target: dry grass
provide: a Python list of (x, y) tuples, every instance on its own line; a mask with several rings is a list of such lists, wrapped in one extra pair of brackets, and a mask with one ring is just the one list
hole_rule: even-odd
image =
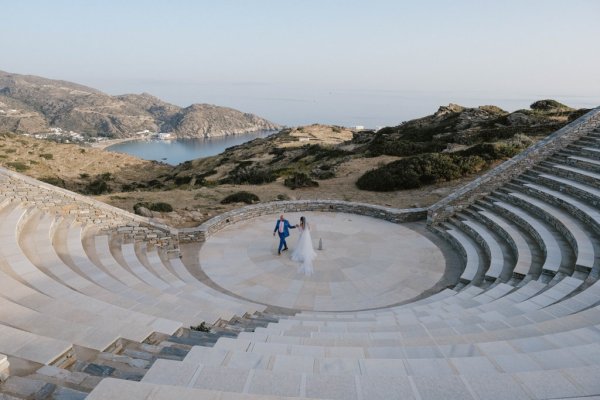
[[(401, 208), (420, 206), (427, 206), (434, 203), (471, 179), (465, 179), (437, 185), (433, 185), (423, 189), (383, 193), (378, 193), (359, 190), (355, 185), (356, 179), (366, 171), (396, 159), (396, 157), (382, 156), (373, 158), (356, 158), (340, 165), (335, 178), (319, 181), (319, 187), (291, 190), (283, 185), (283, 179), (264, 185), (221, 185), (213, 187), (204, 187), (187, 190), (185, 186), (177, 189), (164, 191), (140, 191), (106, 194), (93, 197), (99, 200), (131, 212), (136, 202), (166, 202), (172, 205), (176, 211), (169, 213), (155, 213), (158, 218), (176, 227), (187, 227), (196, 226), (208, 219), (229, 210), (242, 206), (242, 204), (233, 204), (223, 205), (219, 202), (228, 195), (243, 190), (256, 194), (262, 202), (275, 201), (282, 195), (295, 199), (330, 199), (369, 203)], [(171, 173), (172, 167), (142, 160), (128, 155), (109, 152), (93, 148), (61, 144), (13, 135), (0, 136), (0, 165), (6, 166), (11, 163), (20, 162), (30, 167), (24, 173), (34, 178), (55, 177), (68, 181), (81, 181), (81, 173), (94, 176), (109, 172), (121, 183), (149, 181), (159, 175)], [(41, 158), (39, 154), (52, 154), (52, 159)]]

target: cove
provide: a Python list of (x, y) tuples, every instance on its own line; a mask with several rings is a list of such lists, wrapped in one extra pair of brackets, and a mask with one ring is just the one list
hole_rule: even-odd
[(263, 138), (272, 135), (278, 131), (266, 130), (268, 131), (258, 131), (244, 134), (223, 136), (207, 138), (180, 139), (168, 140), (150, 139), (134, 140), (113, 145), (106, 148), (107, 151), (123, 153), (129, 154), (143, 159), (161, 161), (172, 165), (176, 165), (186, 161), (201, 158), (212, 156), (222, 152), (227, 148), (232, 146), (239, 145), (257, 138)]

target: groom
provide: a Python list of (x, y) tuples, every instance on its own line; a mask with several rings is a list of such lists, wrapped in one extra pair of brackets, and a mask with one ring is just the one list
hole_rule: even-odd
[(286, 239), (289, 235), (289, 229), (295, 229), (296, 227), (291, 225), (285, 218), (284, 220), (284, 215), (282, 214), (279, 219), (276, 223), (275, 228), (273, 232), (273, 236), (278, 233), (280, 240), (278, 250), (278, 255), (281, 255), (281, 251), (289, 250), (287, 246)]

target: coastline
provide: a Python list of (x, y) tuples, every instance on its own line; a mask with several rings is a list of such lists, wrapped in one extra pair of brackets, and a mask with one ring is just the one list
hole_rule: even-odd
[(130, 138), (111, 139), (99, 142), (89, 143), (90, 147), (102, 150), (104, 150), (108, 147), (114, 145), (131, 141), (148, 139), (147, 138), (149, 137), (128, 137)]
[[(132, 141), (141, 140), (145, 140), (152, 139), (152, 135), (146, 135), (144, 136), (130, 137), (126, 138), (112, 139), (106, 140), (99, 142), (89, 143), (90, 147), (102, 150), (114, 145)], [(242, 136), (248, 134), (252, 134), (263, 131), (267, 132), (271, 132), (271, 134), (278, 132), (281, 129), (258, 129), (256, 130), (248, 131), (236, 133), (230, 133), (212, 136), (207, 136), (199, 139), (217, 139), (222, 137), (233, 136)], [(195, 139), (197, 138), (191, 137), (177, 137), (173, 139)]]

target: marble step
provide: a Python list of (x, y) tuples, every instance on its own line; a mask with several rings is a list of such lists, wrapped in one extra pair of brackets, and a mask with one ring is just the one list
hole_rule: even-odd
[(326, 399), (360, 399), (423, 398), (466, 399), (485, 398), (486, 390), (499, 389), (497, 385), (510, 385), (499, 392), (506, 398), (546, 398), (544, 394), (557, 393), (567, 396), (579, 396), (597, 393), (600, 388), (594, 378), (600, 369), (596, 366), (566, 367), (546, 370), (533, 368), (523, 360), (515, 359), (502, 363), (512, 372), (501, 372), (496, 365), (485, 358), (449, 360), (415, 360), (396, 363), (367, 364), (363, 366), (370, 374), (343, 373), (333, 374), (321, 374), (313, 372), (298, 372), (286, 370), (261, 370), (193, 365), (172, 365), (168, 362), (157, 364), (157, 374), (150, 370), (142, 383), (150, 382), (159, 385), (171, 385), (175, 387), (195, 387), (218, 391), (224, 388), (244, 394), (301, 396), (305, 395)]
[[(294, 396), (255, 394), (247, 393), (242, 394), (233, 392), (229, 390), (201, 389), (203, 388), (166, 385), (157, 384), (142, 382), (134, 382), (110, 378), (106, 378), (88, 395), (87, 400), (104, 400), (108, 399), (117, 400), (164, 400), (181, 399), (214, 400), (281, 400), (304, 399), (309, 400), (312, 398), (305, 396)], [(215, 386), (223, 379), (216, 377), (219, 381), (215, 380)], [(237, 378), (232, 375), (232, 379)]]

